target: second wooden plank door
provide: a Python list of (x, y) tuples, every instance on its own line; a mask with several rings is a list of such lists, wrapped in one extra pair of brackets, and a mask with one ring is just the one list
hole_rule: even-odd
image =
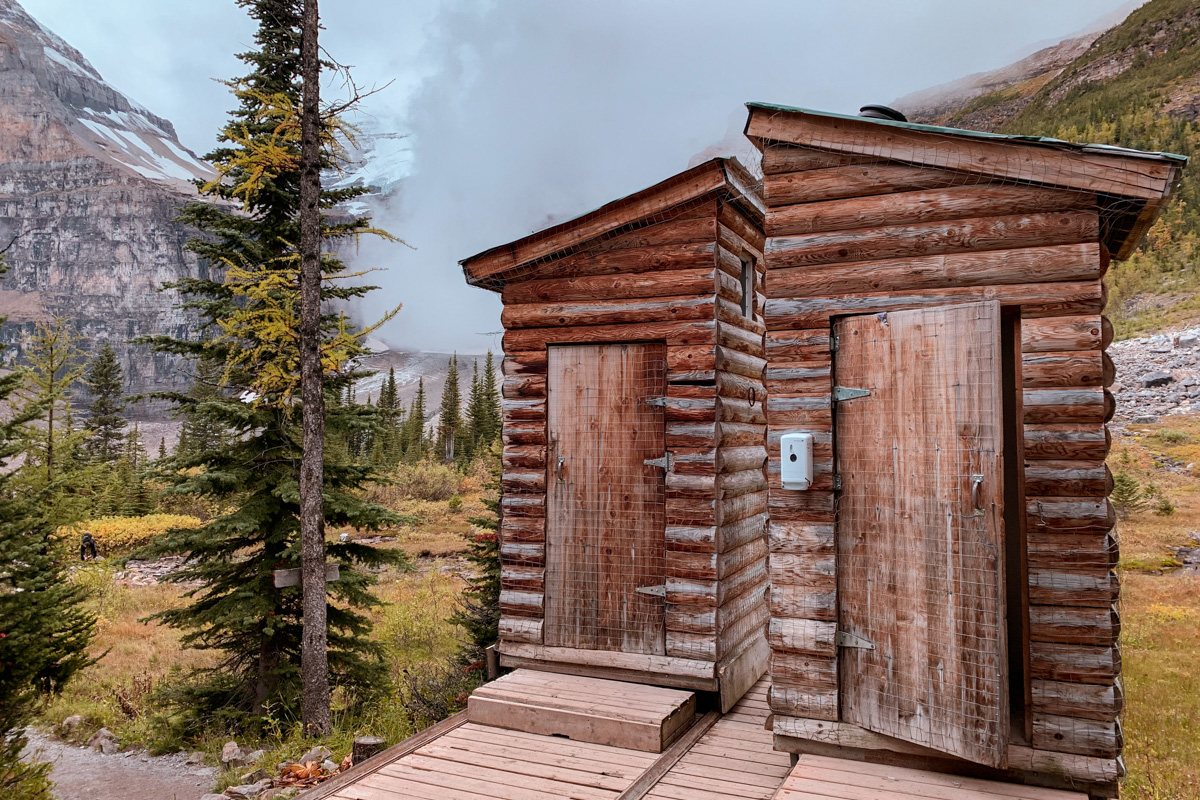
[(997, 303), (974, 304), (850, 317), (836, 322), (835, 382), (838, 387), (867, 389), (870, 394), (836, 402), (835, 419), (837, 470), (844, 483), (837, 510), (839, 630), (843, 632), (839, 674), (842, 719), (868, 729), (996, 767), (1006, 762), (1008, 723), (1002, 560), (1002, 425), (1000, 315)]
[(665, 395), (666, 347), (661, 343), (615, 344), (550, 346), (548, 352), (548, 409), (547, 537), (544, 645), (659, 655), (665, 654), (665, 604), (661, 595), (639, 593), (637, 589), (665, 584), (665, 470), (643, 462), (665, 456), (665, 418), (663, 405), (652, 401)]

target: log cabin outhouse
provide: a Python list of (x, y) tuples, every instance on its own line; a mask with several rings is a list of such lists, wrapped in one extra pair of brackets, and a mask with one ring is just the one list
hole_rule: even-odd
[[(770, 545), (771, 707), (776, 748), (1088, 790), (1093, 795), (1115, 796), (1122, 748), (1117, 562), (1106, 424), (1113, 412), (1104, 277), (1110, 258), (1127, 258), (1163, 206), (1184, 165), (1180, 156), (909, 124), (901, 118), (862, 118), (750, 103), (746, 133), (762, 152), (764, 170)], [(809, 489), (786, 488), (780, 474), (781, 439), (791, 433), (809, 433), (814, 462)]]
[(767, 573), (763, 319), (762, 204), (755, 179), (734, 159), (713, 159), (622, 200), (461, 261), (468, 283), (501, 293), (503, 304), (503, 464), (500, 539), (502, 582), (499, 654), (502, 665), (716, 692), (726, 710), (765, 672), (768, 649), (765, 638)]

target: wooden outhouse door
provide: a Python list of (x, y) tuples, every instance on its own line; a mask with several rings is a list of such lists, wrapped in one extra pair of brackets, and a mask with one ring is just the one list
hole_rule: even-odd
[(990, 766), (1005, 765), (1008, 730), (1002, 527), (1002, 422), (1000, 318), (999, 304), (987, 302), (843, 318), (835, 324), (835, 465), (842, 482), (836, 519), (839, 614), (838, 632), (841, 717), (846, 722)]
[(550, 646), (661, 655), (665, 653), (664, 551), (665, 539), (665, 466), (645, 463), (665, 457), (666, 346), (661, 343), (549, 346), (548, 353), (547, 415), (548, 423), (547, 506), (544, 644)]

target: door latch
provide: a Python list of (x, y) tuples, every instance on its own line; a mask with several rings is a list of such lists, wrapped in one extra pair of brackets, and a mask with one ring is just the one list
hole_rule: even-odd
[(665, 584), (663, 585), (658, 585), (637, 587), (635, 591), (640, 594), (661, 597), (665, 598), (666, 590)]
[(667, 398), (665, 397), (648, 397), (643, 399), (643, 403), (648, 406), (654, 406), (665, 407)]
[(665, 472), (671, 472), (674, 468), (675, 458), (673, 453), (667, 452), (665, 455), (659, 458), (643, 460), (644, 465), (662, 468)]
[(839, 647), (874, 650), (876, 645), (871, 641), (867, 639), (845, 631), (837, 630), (835, 639), (836, 645)]

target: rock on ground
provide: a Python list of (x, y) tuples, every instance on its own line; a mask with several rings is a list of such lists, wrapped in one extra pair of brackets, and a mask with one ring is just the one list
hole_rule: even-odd
[(1116, 368), (1116, 383), (1111, 387), (1117, 401), (1115, 427), (1119, 429), (1126, 423), (1154, 422), (1172, 416), (1200, 411), (1200, 327), (1181, 331), (1128, 340), (1113, 344), (1108, 351)]
[(29, 731), (30, 744), (23, 756), (28, 760), (38, 760), (52, 764), (56, 800), (198, 800), (211, 791), (216, 775), (216, 769), (189, 765), (184, 754), (152, 757), (137, 751), (107, 755), (87, 748), (61, 742), (34, 731)]

